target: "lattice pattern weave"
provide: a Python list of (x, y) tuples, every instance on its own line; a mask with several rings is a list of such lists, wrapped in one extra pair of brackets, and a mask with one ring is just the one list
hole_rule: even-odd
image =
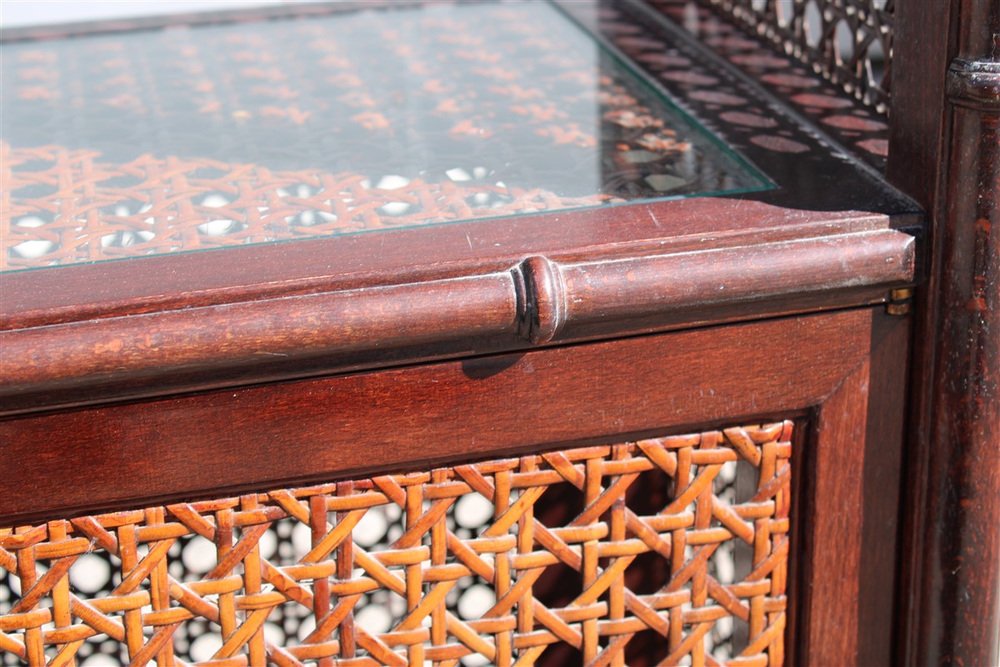
[[(722, 620), (745, 622), (746, 638), (732, 665), (782, 664), (791, 482), (791, 422), (552, 452), (552, 453), (205, 502), (185, 503), (0, 530), (0, 567), (18, 582), (20, 593), (0, 608), (0, 655), (34, 664), (70, 664), (83, 643), (109, 639), (119, 643), (131, 664), (187, 664), (171, 641), (189, 623), (207, 623), (220, 638), (213, 665), (377, 665), (467, 665), (472, 655), (496, 665), (541, 663), (558, 653), (560, 664), (722, 664), (706, 648), (706, 636)], [(94, 551), (106, 551), (120, 569), (109, 594), (88, 597), (71, 582), (79, 559)], [(207, 575), (191, 582), (176, 578), (171, 560), (177, 542), (194, 538), (212, 542), (216, 560)], [(368, 513), (396, 506), (404, 520), (401, 533), (385, 548), (365, 549), (352, 537)], [(309, 551), (294, 559), (262, 555), (261, 537), (283, 522), (309, 526)], [(355, 619), (360, 602), (376, 592), (405, 599), (405, 610), (388, 631), (371, 632)], [(274, 644), (262, 627), (279, 609), (304, 608), (314, 619), (314, 628), (297, 643)], [(470, 578), (491, 588), (496, 598), (479, 619), (466, 619), (457, 614), (448, 593)], [(477, 495), (492, 506), (492, 517), (475, 537), (458, 537), (452, 517), (456, 504)], [(724, 578), (711, 565), (714, 554), (734, 544), (745, 545), (746, 563)], [(748, 473), (749, 486), (726, 499), (718, 493), (725, 471), (735, 466)], [(655, 642), (636, 654), (640, 636), (654, 636)]]
[(859, 99), (883, 111), (887, 109), (890, 87), (894, 0), (700, 0), (721, 9), (747, 28), (767, 38), (782, 50), (797, 57)]
[[(599, 204), (616, 200), (608, 195), (562, 197), (544, 190), (482, 184), (432, 183), (416, 178), (399, 187), (378, 188), (363, 174), (346, 172), (333, 174), (311, 169), (279, 171), (257, 165), (226, 163), (210, 159), (142, 156), (123, 165), (104, 161), (96, 151), (52, 146), (14, 148), (0, 141), (0, 224), (5, 252), (0, 253), (0, 270), (61, 264), (338, 234)], [(18, 198), (18, 193), (31, 190), (35, 196)]]

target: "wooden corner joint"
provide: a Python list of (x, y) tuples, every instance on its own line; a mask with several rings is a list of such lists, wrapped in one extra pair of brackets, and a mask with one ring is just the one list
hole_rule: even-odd
[(886, 310), (887, 314), (897, 316), (903, 316), (911, 313), (914, 292), (913, 288), (909, 287), (891, 289), (886, 305)]
[(534, 344), (544, 343), (552, 340), (564, 325), (566, 318), (566, 292), (561, 269), (558, 264), (543, 256), (530, 256), (513, 269), (517, 292), (519, 332), (522, 337)]
[(992, 59), (971, 59), (957, 58), (950, 64), (947, 81), (948, 97), (954, 105), (970, 108), (992, 114), (1000, 114), (1000, 60)]

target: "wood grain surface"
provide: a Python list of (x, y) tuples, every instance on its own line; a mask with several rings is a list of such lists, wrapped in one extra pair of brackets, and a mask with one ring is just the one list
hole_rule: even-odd
[(429, 465), (674, 428), (746, 416), (786, 414), (816, 406), (868, 355), (871, 311), (864, 309), (806, 318), (793, 318), (456, 361), (415, 367), (219, 391), (0, 421), (4, 453), (0, 469), (7, 482), (0, 490), (3, 523), (179, 497), (204, 497), (234, 490)]
[(1000, 5), (991, 0), (965, 0), (951, 3), (911, 2), (900, 16), (900, 43), (921, 42), (930, 48), (905, 67), (895, 84), (906, 101), (921, 102), (911, 108), (900, 106), (900, 124), (908, 133), (897, 136), (893, 147), (906, 167), (890, 173), (898, 184), (928, 206), (932, 219), (929, 281), (918, 297), (911, 448), (906, 489), (907, 518), (900, 601), (899, 663), (904, 664), (996, 665), (1000, 660), (1000, 363), (1000, 252), (996, 230), (1000, 224)]
[(873, 303), (886, 300), (889, 290), (916, 280), (916, 240), (908, 234), (892, 229), (741, 245), (644, 254), (580, 256), (556, 262), (538, 255), (500, 271), (381, 286), (374, 286), (87, 320), (0, 331), (0, 415), (314, 375), (449, 356), (524, 348), (541, 343), (608, 337), (744, 318)]

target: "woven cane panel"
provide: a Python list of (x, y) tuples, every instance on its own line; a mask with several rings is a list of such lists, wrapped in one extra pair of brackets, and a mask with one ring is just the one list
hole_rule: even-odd
[(791, 493), (791, 422), (585, 448), (210, 501), (169, 505), (0, 530), (0, 656), (3, 664), (186, 664), (209, 661), (214, 665), (473, 665), (548, 664), (777, 665), (782, 663)]
[(894, 0), (699, 0), (721, 10), (750, 30), (769, 39), (776, 46), (806, 63), (830, 80), (841, 85), (846, 92), (883, 112), (887, 111), (890, 88)]

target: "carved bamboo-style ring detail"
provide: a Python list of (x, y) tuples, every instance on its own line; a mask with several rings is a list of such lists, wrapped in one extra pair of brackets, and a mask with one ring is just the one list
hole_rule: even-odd
[(959, 58), (950, 63), (947, 81), (948, 96), (954, 104), (994, 113), (1000, 113), (1000, 61), (992, 60), (970, 60)]
[(542, 256), (533, 256), (524, 260), (515, 270), (523, 285), (523, 298), (519, 308), (520, 330), (522, 337), (536, 344), (551, 341), (562, 327), (565, 321), (565, 291), (560, 268), (557, 264)]

